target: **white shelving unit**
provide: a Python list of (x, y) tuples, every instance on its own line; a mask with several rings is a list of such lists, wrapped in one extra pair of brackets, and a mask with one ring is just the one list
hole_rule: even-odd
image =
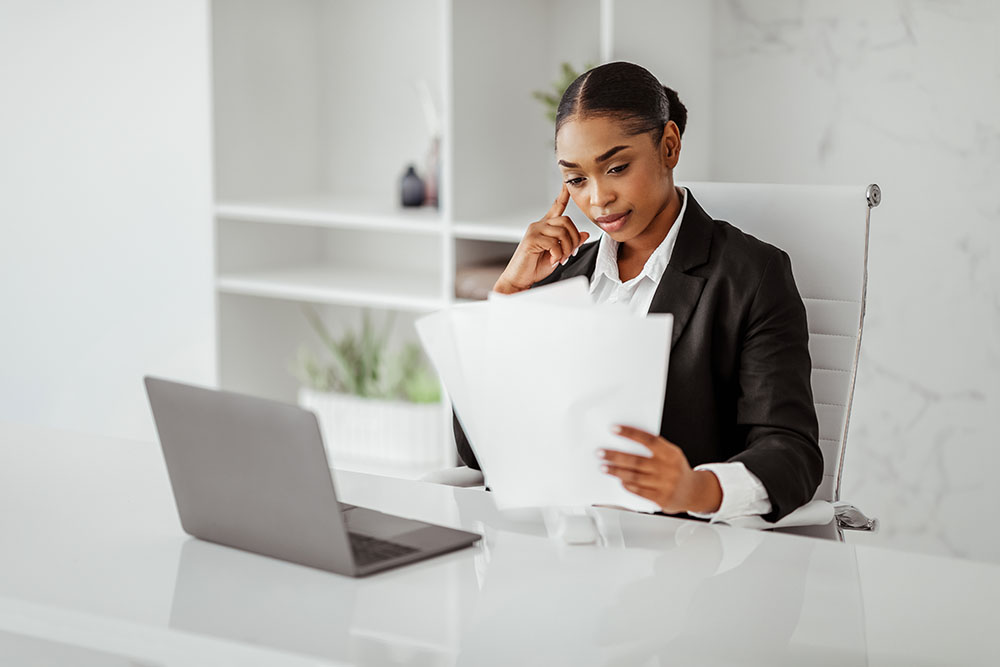
[[(396, 312), (395, 338), (415, 340), (414, 319), (455, 302), (455, 274), (462, 267), (509, 258), (525, 227), (545, 213), (559, 188), (559, 175), (553, 160), (552, 126), (531, 91), (549, 88), (564, 60), (579, 68), (611, 59), (634, 59), (668, 82), (684, 67), (684, 78), (701, 81), (690, 69), (691, 53), (711, 46), (661, 38), (654, 56), (630, 57), (631, 40), (615, 50), (613, 40), (655, 22), (668, 22), (677, 34), (678, 14), (692, 14), (692, 27), (707, 25), (711, 15), (694, 2), (521, 0), (500, 3), (466, 0), (212, 0), (212, 15), (217, 307), (220, 387), (290, 401), (296, 398), (297, 382), (287, 369), (300, 344), (318, 345), (300, 310), (310, 303), (334, 331), (358, 325), (362, 308)], [(437, 108), (441, 130), (440, 207), (404, 208), (398, 205), (398, 182), (407, 164), (414, 163), (422, 175), (431, 137), (415, 82), (425, 81)], [(567, 214), (596, 237), (597, 229), (571, 204)], [(441, 467), (453, 463), (453, 442), (442, 442)], [(444, 404), (441, 413), (450, 434), (450, 405)]]
[(512, 243), (518, 243), (522, 237), (526, 226), (541, 216), (537, 210), (527, 210), (517, 214), (476, 221), (456, 221), (452, 226), (452, 235), (457, 239), (493, 241)]
[(339, 304), (424, 312), (444, 307), (447, 302), (438, 296), (438, 281), (436, 277), (405, 272), (392, 272), (368, 269), (361, 267), (343, 267), (316, 265), (246, 273), (223, 274), (218, 277), (217, 285), (220, 292), (326, 304)]
[(438, 211), (428, 207), (402, 209), (381, 201), (354, 199), (342, 196), (315, 193), (310, 195), (275, 197), (255, 201), (248, 198), (230, 202), (218, 202), (215, 207), (217, 217), (227, 220), (313, 226), (348, 229), (362, 229), (372, 232), (382, 232), (421, 233), (431, 235), (441, 234), (442, 220)]

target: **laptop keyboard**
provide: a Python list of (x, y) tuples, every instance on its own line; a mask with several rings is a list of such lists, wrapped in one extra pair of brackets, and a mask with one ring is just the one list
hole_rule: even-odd
[(418, 550), (412, 547), (356, 533), (349, 533), (352, 550), (357, 565), (361, 566), (413, 553)]

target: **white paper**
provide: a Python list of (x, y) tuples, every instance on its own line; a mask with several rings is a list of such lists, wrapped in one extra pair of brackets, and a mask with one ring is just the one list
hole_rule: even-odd
[(724, 522), (730, 525), (745, 528), (761, 530), (788, 527), (814, 525), (825, 525), (833, 521), (835, 512), (832, 504), (826, 501), (814, 500), (801, 506), (776, 522), (768, 522), (759, 516), (746, 516), (736, 517)]
[(490, 292), (488, 296), (488, 302), (514, 300), (520, 303), (537, 303), (568, 306), (589, 307), (594, 304), (589, 292), (589, 282), (583, 275), (530, 290), (508, 295), (495, 292)]
[(635, 316), (625, 307), (593, 305), (585, 278), (569, 280), (513, 295), (496, 297), (485, 303), (461, 305), (421, 319), (417, 324), (425, 349), (439, 371), (499, 508), (560, 506), (617, 505), (641, 511), (657, 511), (657, 505), (625, 490), (618, 479), (602, 472), (596, 450), (606, 447), (648, 456), (646, 447), (610, 433), (612, 425), (625, 424), (658, 434), (662, 414), (672, 323), (672, 315)]

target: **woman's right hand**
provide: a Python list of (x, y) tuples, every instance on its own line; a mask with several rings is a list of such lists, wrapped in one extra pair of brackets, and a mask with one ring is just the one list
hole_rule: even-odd
[(589, 232), (579, 232), (570, 217), (563, 215), (570, 196), (565, 182), (560, 192), (547, 214), (540, 220), (529, 225), (507, 266), (493, 288), (496, 292), (510, 294), (528, 289), (533, 284), (550, 275), (560, 263), (565, 263), (589, 237)]

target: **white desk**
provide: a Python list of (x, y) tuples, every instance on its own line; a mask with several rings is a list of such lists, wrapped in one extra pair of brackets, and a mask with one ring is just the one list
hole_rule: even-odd
[(337, 664), (502, 665), (733, 665), (943, 665), (1000, 664), (997, 636), (1000, 566), (889, 551), (791, 535), (757, 533), (691, 521), (596, 509), (602, 535), (601, 545), (569, 546), (548, 538), (540, 516), (500, 517), (488, 493), (347, 472), (334, 476), (345, 501), (479, 532), (486, 537), (475, 547), (359, 581), (195, 540), (181, 533), (159, 446), (0, 424), (0, 664), (145, 665), (321, 665)]

